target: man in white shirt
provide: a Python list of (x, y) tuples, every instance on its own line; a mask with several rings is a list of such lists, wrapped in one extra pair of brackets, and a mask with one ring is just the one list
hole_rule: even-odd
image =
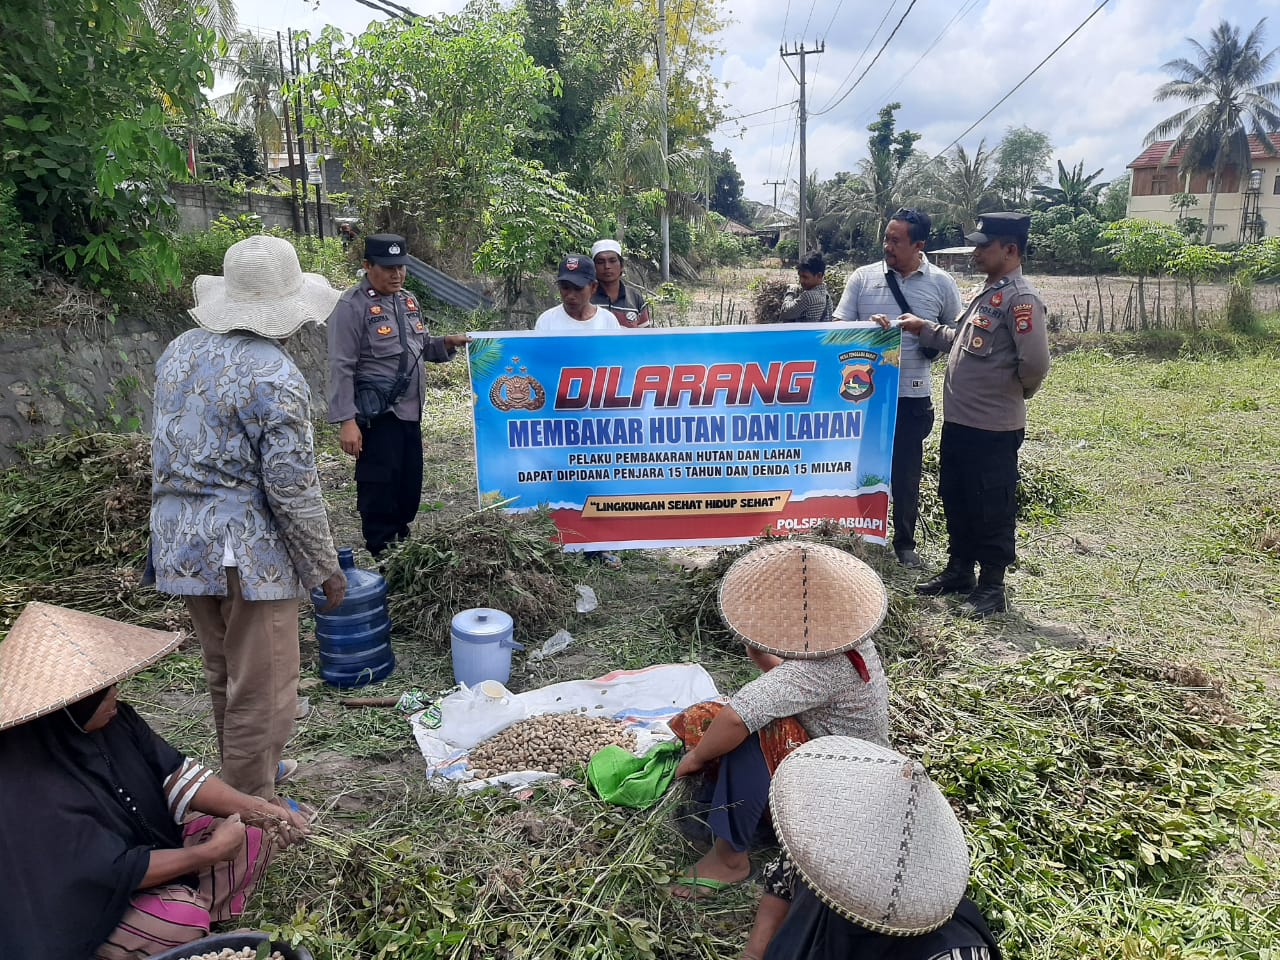
[(586, 255), (571, 254), (565, 257), (559, 265), (557, 281), (561, 304), (540, 314), (533, 329), (543, 332), (594, 331), (618, 330), (622, 328), (614, 313), (591, 302), (597, 288), (596, 270), (592, 258)]

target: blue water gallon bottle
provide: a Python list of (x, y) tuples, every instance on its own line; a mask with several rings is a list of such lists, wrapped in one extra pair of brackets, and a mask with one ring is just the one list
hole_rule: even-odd
[(513, 621), (510, 615), (500, 610), (489, 608), (472, 608), (459, 613), (451, 620), (451, 651), (455, 681), (473, 688), (485, 680), (493, 680), (505, 685), (510, 679), (512, 650), (523, 650), (524, 646), (513, 640)]
[(347, 588), (343, 603), (333, 612), (321, 612), (328, 602), (319, 586), (311, 591), (311, 598), (316, 610), (316, 634), (319, 646), (321, 678), (337, 687), (352, 687), (382, 681), (394, 670), (396, 662), (390, 643), (391, 624), (387, 602), (387, 585), (382, 575), (355, 567), (352, 548), (339, 548), (338, 553), (340, 567), (347, 577)]

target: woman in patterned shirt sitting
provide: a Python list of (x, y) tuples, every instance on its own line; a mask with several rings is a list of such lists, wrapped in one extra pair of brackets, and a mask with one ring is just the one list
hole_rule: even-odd
[(688, 749), (675, 773), (677, 777), (703, 775), (699, 799), (709, 805), (708, 822), (715, 839), (711, 849), (677, 881), (671, 892), (685, 898), (707, 896), (748, 878), (752, 871), (748, 852), (766, 810), (771, 774), (786, 754), (807, 740), (828, 735), (851, 736), (888, 746), (888, 686), (872, 637), (887, 612), (887, 593), (878, 575), (863, 562), (835, 547), (798, 540), (768, 543), (741, 557), (727, 572), (720, 587), (720, 606), (727, 625), (747, 646), (747, 654), (763, 673), (724, 702), (698, 703), (674, 719), (671, 724)]

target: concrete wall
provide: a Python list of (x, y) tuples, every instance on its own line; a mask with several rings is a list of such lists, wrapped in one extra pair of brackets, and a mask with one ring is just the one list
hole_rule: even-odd
[[(302, 215), (298, 211), (296, 223), (292, 197), (252, 193), (234, 194), (211, 185), (198, 184), (172, 184), (170, 189), (175, 201), (179, 217), (179, 228), (182, 232), (191, 233), (206, 230), (220, 215), (233, 217), (243, 214), (257, 214), (265, 225), (298, 231), (302, 231)], [(321, 203), (323, 233), (327, 237), (336, 236), (335, 212), (331, 203)], [(312, 186), (307, 212), (314, 234), (316, 208)]]
[[(146, 431), (150, 429), (155, 362), (173, 337), (191, 325), (185, 318), (173, 317), (150, 322), (135, 319), (112, 324), (78, 321), (68, 326), (6, 332), (0, 354), (0, 466), (9, 466), (19, 459), (16, 445), (78, 430)], [(291, 340), (288, 349), (311, 384), (313, 416), (323, 419), (327, 394), (326, 342), (323, 328), (308, 324)]]

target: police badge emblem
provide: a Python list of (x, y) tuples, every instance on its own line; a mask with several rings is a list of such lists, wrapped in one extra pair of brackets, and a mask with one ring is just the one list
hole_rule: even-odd
[(531, 411), (539, 410), (545, 405), (546, 391), (539, 381), (527, 374), (527, 368), (521, 366), (517, 375), (515, 366), (518, 362), (518, 358), (512, 357), (512, 366), (506, 366), (504, 375), (497, 378), (490, 389), (489, 398), (494, 407), (500, 411), (507, 412), (517, 409)]

